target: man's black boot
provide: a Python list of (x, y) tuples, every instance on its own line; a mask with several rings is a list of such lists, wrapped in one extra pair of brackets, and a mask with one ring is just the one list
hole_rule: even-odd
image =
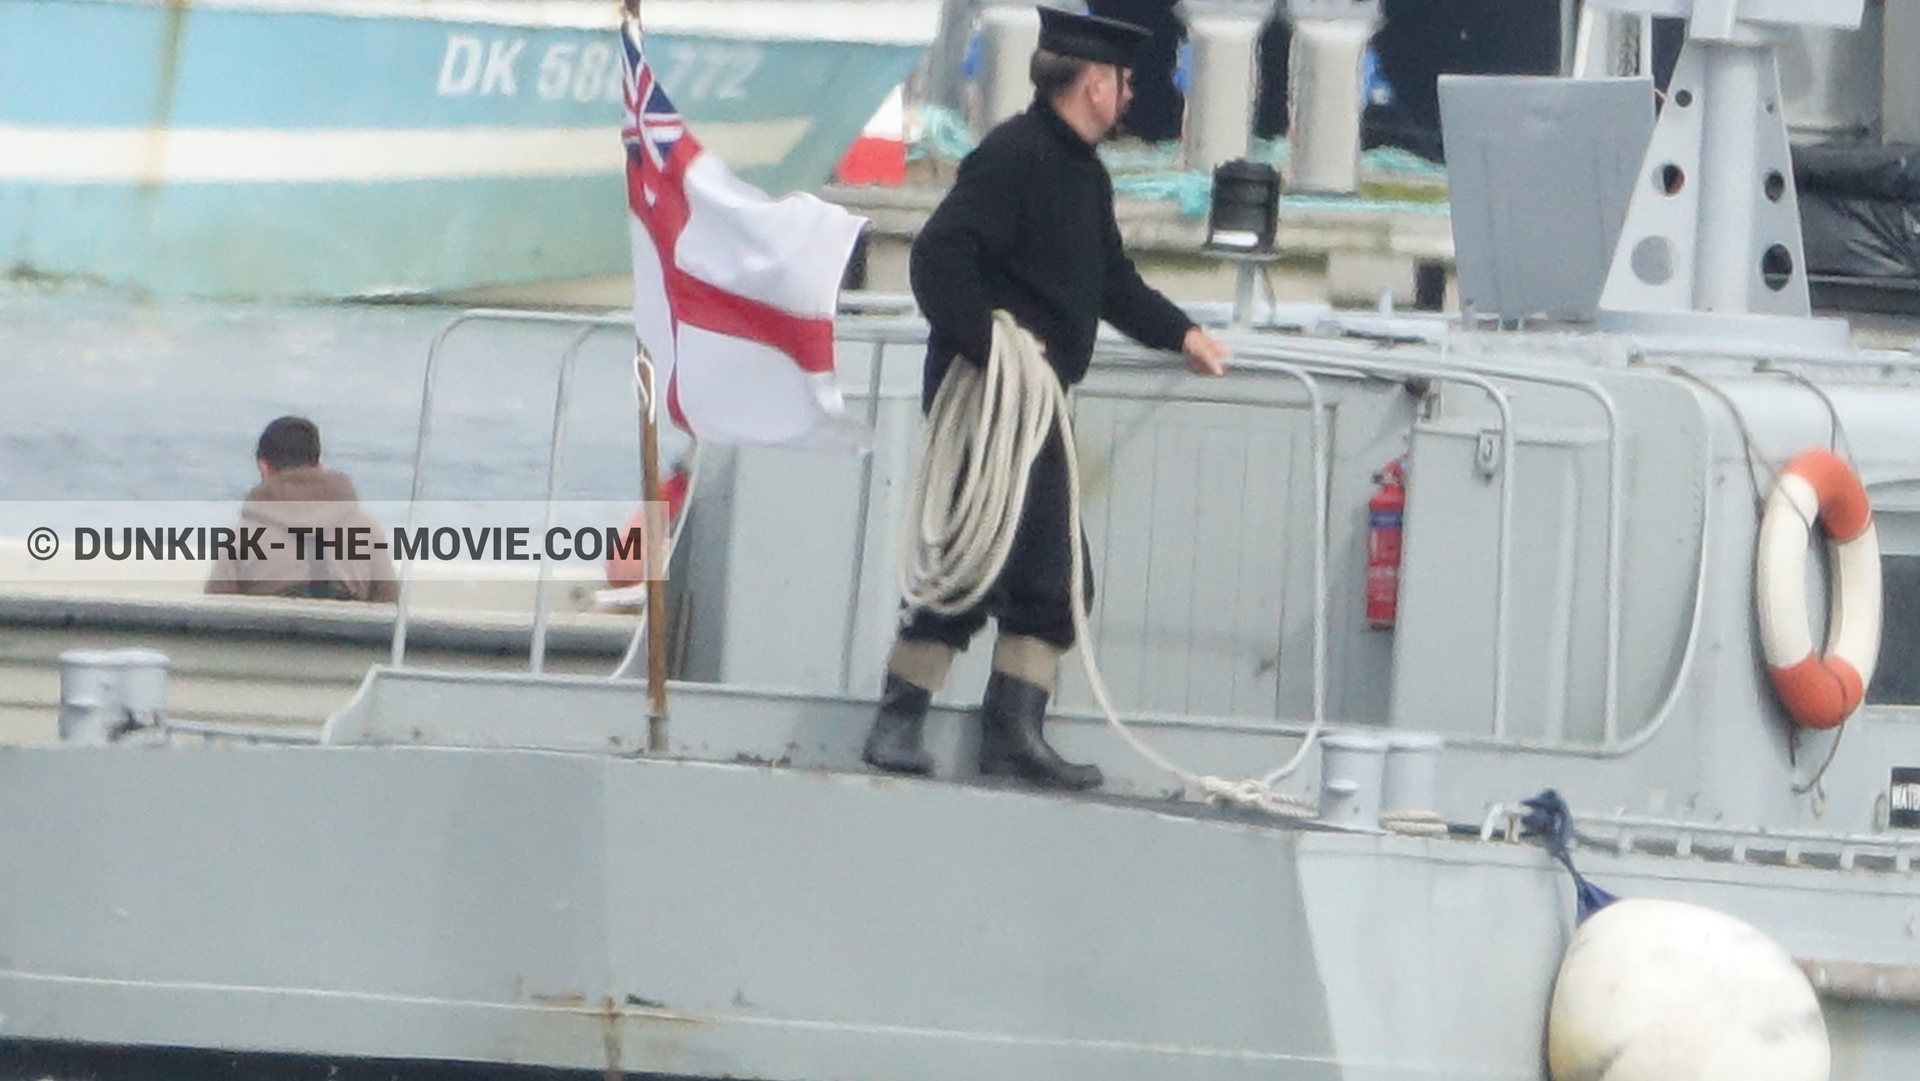
[(869, 765), (886, 772), (926, 775), (933, 771), (933, 759), (923, 746), (923, 728), (931, 697), (931, 692), (889, 671), (877, 713), (860, 757)]
[(1044, 787), (1071, 790), (1098, 788), (1104, 778), (1097, 765), (1068, 763), (1044, 739), (1043, 724), (1050, 693), (1041, 687), (995, 669), (989, 678), (982, 707), (982, 737), (979, 771), (983, 775), (1014, 775)]

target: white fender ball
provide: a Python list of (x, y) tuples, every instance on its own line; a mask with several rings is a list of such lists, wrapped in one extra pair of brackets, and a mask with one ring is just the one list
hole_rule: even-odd
[(1548, 1024), (1548, 1062), (1552, 1081), (1829, 1081), (1830, 1051), (1824, 1018), (1810, 982), (1784, 949), (1753, 926), (1714, 910), (1681, 902), (1628, 898), (1609, 905), (1581, 924), (1566, 952), (1554, 988)]

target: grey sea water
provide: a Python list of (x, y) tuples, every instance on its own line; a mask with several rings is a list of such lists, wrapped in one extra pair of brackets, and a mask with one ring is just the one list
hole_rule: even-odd
[[(405, 500), (411, 479), (428, 345), (457, 310), (431, 307), (363, 305), (264, 305), (144, 300), (105, 290), (38, 287), (0, 284), (0, 536), (21, 536), (32, 523), (11, 520), (7, 505), (46, 500), (239, 500), (257, 480), (252, 451), (261, 427), (283, 413), (305, 414), (321, 427), (325, 463), (349, 475), (364, 500)], [(443, 352), (422, 497), (437, 500), (530, 500), (544, 497), (557, 365), (572, 330), (470, 324), (454, 332)], [(633, 499), (639, 486), (636, 397), (631, 386), (631, 338), (615, 329), (590, 339), (577, 364), (559, 492), (564, 499)], [(668, 463), (684, 448), (669, 431), (663, 438)]]

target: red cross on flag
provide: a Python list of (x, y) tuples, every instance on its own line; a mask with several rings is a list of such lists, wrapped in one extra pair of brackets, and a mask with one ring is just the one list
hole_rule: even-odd
[(775, 199), (739, 179), (690, 134), (643, 58), (638, 23), (628, 18), (623, 25), (625, 120), (623, 124), (634, 270), (636, 333), (656, 365), (670, 420), (704, 442), (743, 444), (779, 444), (828, 449), (864, 449), (869, 441), (865, 429), (846, 416), (834, 372), (833, 319), (844, 269), (864, 220), (806, 193)]

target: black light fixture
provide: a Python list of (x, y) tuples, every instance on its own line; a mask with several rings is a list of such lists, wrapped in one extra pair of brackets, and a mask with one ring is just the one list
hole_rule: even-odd
[(1266, 253), (1272, 250), (1277, 228), (1277, 207), (1281, 186), (1280, 175), (1273, 165), (1237, 158), (1221, 164), (1214, 169), (1211, 207), (1206, 244), (1208, 248), (1226, 252)]

